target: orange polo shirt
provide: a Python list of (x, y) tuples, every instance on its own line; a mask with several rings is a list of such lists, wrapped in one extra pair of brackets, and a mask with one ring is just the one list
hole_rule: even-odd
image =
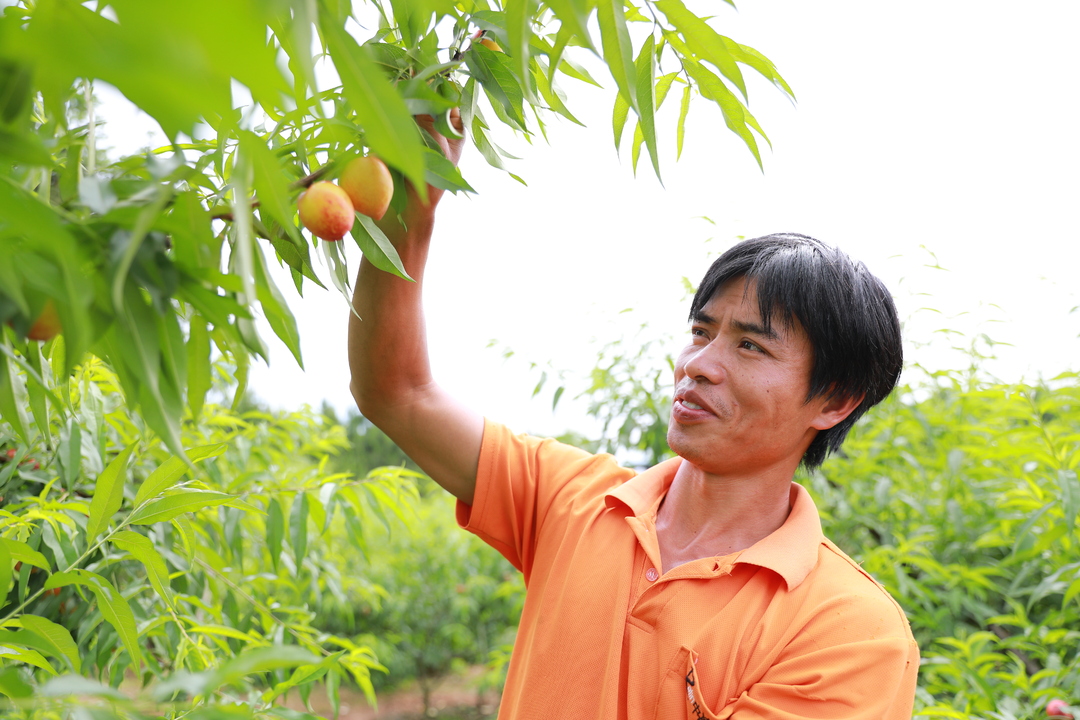
[(506, 427), (486, 421), (473, 506), (457, 503), (458, 522), (500, 551), (525, 576), (526, 599), (499, 713), (500, 720), (624, 720), (696, 718), (793, 720), (797, 718), (907, 720), (911, 717), (919, 655), (903, 612), (882, 587), (822, 535), (817, 510), (804, 488), (792, 483), (792, 510), (783, 527), (740, 553), (688, 562), (662, 574), (655, 525), (656, 512), (681, 460), (675, 457), (640, 474), (617, 465), (610, 455), (593, 455), (553, 440), (513, 435)]

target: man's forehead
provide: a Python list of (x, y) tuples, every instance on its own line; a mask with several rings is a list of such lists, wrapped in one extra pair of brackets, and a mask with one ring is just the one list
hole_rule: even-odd
[[(772, 303), (768, 310), (767, 315), (763, 315), (757, 291), (757, 281), (739, 276), (719, 285), (712, 295), (699, 309), (694, 315), (694, 320), (711, 324), (717, 324), (724, 322), (738, 330), (776, 338), (793, 334), (806, 334), (801, 323), (778, 302)], [(732, 312), (725, 315), (724, 310), (727, 303), (733, 303)]]

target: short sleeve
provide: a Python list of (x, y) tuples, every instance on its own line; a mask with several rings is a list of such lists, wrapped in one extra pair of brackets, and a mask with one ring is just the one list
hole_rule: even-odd
[(909, 720), (912, 712), (919, 659), (918, 647), (897, 605), (882, 594), (838, 597), (819, 608), (814, 617), (759, 680), (720, 715), (735, 720), (764, 719), (773, 720)]
[(616, 484), (632, 477), (634, 472), (619, 467), (610, 455), (595, 455), (549, 438), (514, 434), (501, 424), (485, 419), (473, 504), (457, 503), (456, 514), (459, 525), (478, 536), (497, 550), (528, 577), (540, 530), (553, 506), (563, 507), (574, 502), (574, 497), (599, 478), (609, 484)]

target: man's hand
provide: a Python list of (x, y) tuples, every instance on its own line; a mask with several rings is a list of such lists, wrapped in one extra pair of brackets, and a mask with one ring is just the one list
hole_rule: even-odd
[[(387, 216), (378, 225), (397, 246), (397, 241), (405, 236), (405, 229), (417, 223), (428, 223), (433, 222), (435, 208), (444, 193), (442, 189), (427, 185), (427, 202), (422, 202), (414, 186), (406, 182), (407, 204), (400, 218)], [(429, 115), (420, 115), (415, 117), (417, 125), (429, 134), (435, 141), (444, 155), (457, 167), (465, 142), (464, 131), (459, 109), (454, 107), (450, 112), (450, 122), (461, 137), (445, 137), (435, 129), (434, 118)]]
[[(414, 284), (376, 269), (365, 259), (361, 264), (354, 291), (355, 314), (349, 318), (349, 356), (352, 375), (351, 388), (359, 409), (370, 421), (381, 429), (434, 480), (467, 504), (472, 504), (484, 419), (449, 396), (431, 378), (422, 308), (421, 292), (427, 256), (434, 225), (434, 211), (444, 191), (429, 185), (427, 201), (423, 203), (410, 185), (406, 209), (399, 218), (384, 220), (380, 225), (393, 242)], [(446, 138), (435, 131), (431, 116), (420, 116), (416, 121), (433, 136), (448, 158), (456, 164), (461, 156), (464, 138)], [(461, 116), (454, 110), (450, 120), (460, 132)]]

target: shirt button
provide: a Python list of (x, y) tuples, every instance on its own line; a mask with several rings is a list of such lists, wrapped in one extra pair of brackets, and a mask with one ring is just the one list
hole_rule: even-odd
[(649, 568), (645, 574), (646, 577), (649, 582), (655, 582), (659, 577), (658, 571), (654, 568)]

